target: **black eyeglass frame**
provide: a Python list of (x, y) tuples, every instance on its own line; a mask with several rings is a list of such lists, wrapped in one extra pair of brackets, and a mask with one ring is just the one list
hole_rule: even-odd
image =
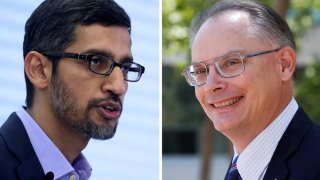
[(58, 58), (70, 58), (79, 60), (83, 60), (88, 61), (88, 69), (94, 73), (101, 75), (107, 75), (107, 76), (111, 74), (114, 68), (115, 67), (119, 67), (122, 71), (124, 63), (125, 64), (134, 64), (139, 68), (130, 68), (129, 71), (136, 72), (138, 72), (138, 76), (136, 80), (130, 80), (125, 77), (124, 76), (124, 80), (131, 82), (135, 82), (139, 81), (141, 77), (145, 70), (145, 67), (139, 64), (134, 62), (130, 62), (118, 63), (115, 61), (110, 57), (104, 56), (108, 60), (112, 61), (112, 64), (109, 70), (105, 73), (100, 73), (93, 70), (92, 71), (91, 65), (90, 65), (93, 58), (94, 57), (98, 55), (94, 54), (85, 54), (77, 53), (79, 54), (66, 52), (56, 51), (44, 51), (39, 53), (44, 54), (42, 55)]
[[(269, 53), (276, 52), (283, 48), (284, 47), (279, 47), (277, 48), (272, 50), (264, 51), (260, 51), (251, 53), (244, 55), (239, 55), (241, 59), (243, 66), (243, 68), (241, 72), (235, 75), (229, 76), (225, 76), (217, 66), (219, 66), (214, 63), (216, 68), (220, 75), (225, 78), (229, 78), (237, 76), (243, 73), (245, 69), (245, 65), (243, 64), (243, 60), (245, 60), (245, 59), (257, 56), (262, 55)], [(185, 68), (181, 74), (181, 75), (185, 77), (186, 80), (190, 86), (200, 86), (206, 83), (206, 82), (196, 85), (197, 84), (192, 84), (192, 83), (188, 78), (189, 76), (187, 70), (191, 65)], [(207, 65), (208, 66), (212, 64), (213, 63), (208, 64), (204, 63), (210, 61), (214, 61), (222, 57), (217, 57), (212, 59), (203, 61), (198, 63), (192, 64), (193, 65), (198, 64), (202, 64), (206, 65), (206, 70), (208, 71)], [(208, 73), (207, 71), (206, 74)]]

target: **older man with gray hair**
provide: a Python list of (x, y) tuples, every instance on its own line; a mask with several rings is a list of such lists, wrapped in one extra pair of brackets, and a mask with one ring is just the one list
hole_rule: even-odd
[(192, 64), (184, 69), (183, 74), (189, 84), (195, 87), (195, 94), (202, 107), (213, 123), (216, 130), (221, 131), (234, 145), (234, 156), (226, 175), (227, 180), (236, 179), (253, 180), (272, 179), (309, 180), (320, 179), (320, 127), (313, 123), (298, 104), (293, 96), (293, 76), (296, 66), (296, 49), (294, 39), (290, 29), (284, 19), (269, 7), (253, 1), (241, 0), (223, 0), (216, 3), (200, 26), (195, 23), (191, 42)]

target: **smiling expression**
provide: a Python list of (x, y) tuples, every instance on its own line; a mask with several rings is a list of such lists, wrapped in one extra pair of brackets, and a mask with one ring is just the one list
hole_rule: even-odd
[[(280, 107), (282, 94), (282, 82), (279, 75), (277, 62), (275, 59), (277, 52), (249, 58), (244, 61), (245, 69), (243, 73), (237, 76), (229, 78), (224, 78), (216, 72), (214, 65), (208, 66), (209, 72), (206, 83), (195, 88), (195, 93), (197, 98), (207, 115), (212, 121), (216, 129), (225, 134), (231, 133), (256, 134), (268, 125), (280, 111)], [(192, 48), (192, 63), (198, 63), (236, 51), (242, 54), (247, 53), (270, 50), (277, 48), (269, 43), (269, 41), (263, 41), (256, 37), (250, 36), (248, 32), (250, 21), (248, 13), (239, 11), (227, 12), (220, 16), (209, 18), (200, 28), (195, 38)]]

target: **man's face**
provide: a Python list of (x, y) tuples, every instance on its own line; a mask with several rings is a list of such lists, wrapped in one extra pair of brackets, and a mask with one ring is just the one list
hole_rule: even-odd
[[(123, 100), (128, 87), (127, 81), (125, 81), (120, 67), (115, 67), (109, 76), (98, 75), (92, 72), (88, 69), (88, 62), (65, 58), (59, 61), (57, 72), (53, 77), (50, 89), (50, 97), (53, 110), (58, 119), (64, 124), (81, 134), (84, 134), (91, 138), (100, 139), (109, 139), (114, 135), (122, 109)], [(116, 62), (120, 63), (132, 58), (130, 40), (128, 29), (124, 27), (112, 26), (107, 27), (96, 24), (93, 25), (76, 27), (74, 43), (64, 51), (68, 52), (86, 54), (98, 53), (101, 55), (111, 56)]]
[[(237, 76), (229, 78), (224, 78), (218, 73), (213, 65), (208, 66), (209, 70), (207, 81), (204, 85), (199, 86), (195, 88), (195, 93), (197, 98), (207, 115), (213, 122), (216, 129), (224, 134), (233, 133), (237, 133), (251, 135), (261, 131), (268, 124), (272, 121), (280, 110), (281, 99), (282, 95), (282, 83), (279, 76), (277, 62), (275, 59), (277, 52), (254, 57), (244, 60), (245, 68), (244, 72)], [(196, 35), (192, 49), (192, 59), (193, 63), (199, 62), (219, 57), (231, 52), (236, 51), (243, 55), (249, 53), (260, 51), (272, 50), (276, 48), (266, 41), (262, 41), (255, 37), (249, 36), (248, 28), (250, 23), (249, 17), (246, 13), (238, 11), (226, 13), (219, 17), (211, 18), (204, 23)]]

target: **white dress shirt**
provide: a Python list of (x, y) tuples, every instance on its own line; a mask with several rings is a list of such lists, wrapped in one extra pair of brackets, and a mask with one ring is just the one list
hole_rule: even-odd
[[(290, 102), (280, 115), (265, 129), (256, 137), (252, 140), (239, 156), (237, 163), (237, 168), (243, 180), (262, 180), (268, 167), (269, 163), (280, 140), (292, 119), (294, 115), (298, 109), (298, 105), (295, 99), (293, 97)], [(239, 155), (235, 152), (234, 158)]]

